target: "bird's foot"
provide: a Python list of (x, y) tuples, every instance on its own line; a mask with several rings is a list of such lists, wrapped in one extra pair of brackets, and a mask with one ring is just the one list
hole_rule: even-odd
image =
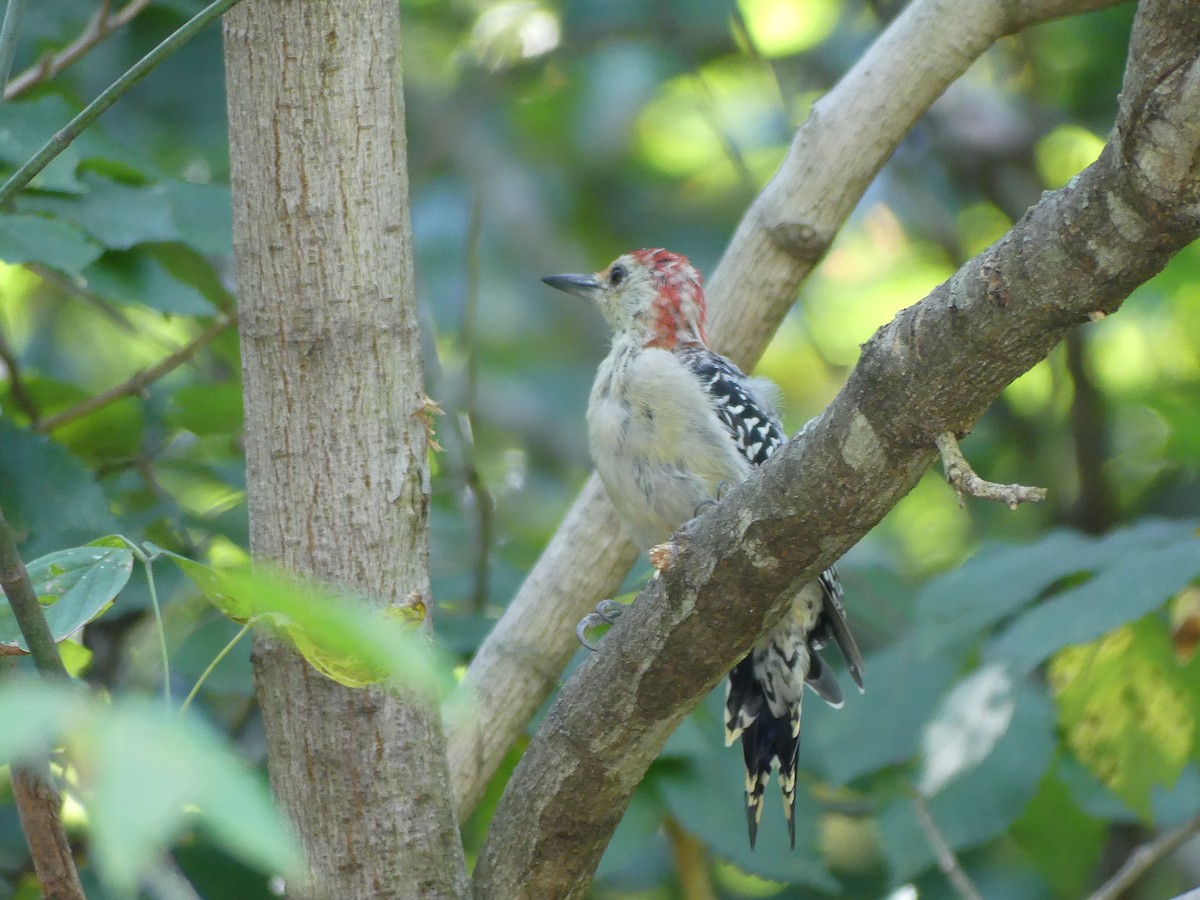
[(587, 632), (592, 629), (604, 625), (613, 625), (625, 610), (625, 605), (611, 599), (604, 599), (599, 602), (594, 612), (589, 613), (581, 619), (577, 626), (576, 632), (579, 642), (590, 651), (598, 651), (598, 645), (591, 643), (587, 638)]
[(718, 483), (715, 493), (715, 497), (703, 500), (697, 505), (692, 518), (697, 517), (701, 515), (719, 502), (727, 492), (730, 487), (729, 482), (723, 480)]

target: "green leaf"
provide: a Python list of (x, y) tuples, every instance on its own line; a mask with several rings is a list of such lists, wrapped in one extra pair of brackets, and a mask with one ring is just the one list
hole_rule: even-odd
[(0, 729), (0, 762), (4, 764), (43, 757), (60, 742), (61, 737), (72, 725), (81, 721), (86, 707), (86, 692), (78, 685), (63, 686), (38, 678), (24, 678), (17, 676), (0, 683), (0, 721), (12, 723), (19, 722), (21, 727)]
[[(1035, 794), (1056, 750), (1054, 708), (1046, 697), (1027, 684), (1017, 683), (1012, 691), (1015, 705), (1008, 729), (992, 751), (977, 766), (963, 772), (928, 801), (928, 809), (950, 846), (957, 850), (978, 846), (1004, 832), (1021, 814)], [(878, 824), (893, 884), (903, 884), (935, 863), (935, 859), (927, 839), (916, 818), (910, 798), (899, 798), (882, 811)]]
[(1078, 760), (1073, 756), (1065, 756), (1060, 760), (1058, 776), (1067, 788), (1074, 803), (1090, 815), (1108, 821), (1135, 824), (1139, 821), (1138, 815)]
[(198, 384), (180, 388), (171, 398), (171, 406), (167, 414), (168, 422), (173, 426), (185, 429), (199, 436), (236, 434), (242, 428), (244, 404), (240, 385), (234, 381), (221, 384)]
[(1010, 660), (1019, 670), (1028, 671), (1063, 647), (1088, 642), (1163, 605), (1167, 600), (1200, 574), (1200, 540), (1191, 532), (1184, 537), (1166, 545), (1118, 556), (1090, 580), (1071, 588), (1028, 611), (986, 648), (986, 658)]
[[(55, 552), (39, 558), (27, 565), (27, 572), (55, 641), (62, 641), (84, 625), (98, 617), (110, 606), (127, 582), (132, 570), (133, 557), (129, 550), (86, 546)], [(10, 609), (6, 603), (0, 610), (0, 647), (18, 647), (27, 653), (28, 649)]]
[(58, 646), (61, 658), (69, 675), (76, 678), (85, 674), (90, 667), (93, 657), (93, 652), (82, 644), (74, 640), (67, 639), (59, 642)]
[(127, 250), (137, 244), (175, 240), (177, 235), (166, 187), (159, 184), (136, 186), (115, 181), (93, 174), (85, 174), (82, 178), (88, 190), (76, 196), (28, 195), (21, 198), (19, 209), (52, 215), (56, 218), (76, 223), (106, 248), (114, 250)]
[(1046, 774), (1035, 796), (1013, 827), (1011, 833), (1014, 839), (1030, 857), (1054, 889), (1056, 895), (1067, 900), (1085, 896), (1106, 840), (1107, 823), (1085, 812), (1074, 803), (1069, 787), (1057, 777), (1057, 764)]
[(147, 548), (175, 562), (216, 607), (239, 622), (254, 619), (284, 635), (316, 670), (350, 688), (391, 681), (436, 694), (448, 692), (453, 683), (450, 662), (439, 657), (431, 642), (416, 629), (424, 619), (424, 609), (379, 607), (332, 590), (267, 571), (244, 572), (220, 571), (149, 544)]
[(300, 855), (265, 786), (210, 728), (197, 719), (180, 720), (158, 704), (141, 699), (106, 702), (73, 688), (21, 680), (0, 685), (0, 721), (21, 721), (21, 729), (0, 729), (0, 759), (11, 761), (30, 758), (52, 746), (64, 746), (88, 810), (89, 837), (95, 862), (107, 890), (121, 896), (132, 894), (142, 876), (155, 866), (164, 850), (193, 823), (208, 832), (230, 853), (267, 872), (298, 876), (302, 870)]
[(172, 181), (163, 183), (177, 237), (200, 253), (209, 256), (228, 257), (232, 256), (232, 216), (230, 187), (225, 185)]
[(244, 600), (231, 593), (224, 577), (220, 572), (204, 564), (160, 547), (147, 541), (144, 548), (152, 555), (170, 560), (186, 575), (201, 592), (202, 596), (225, 615), (237, 622), (244, 623), (256, 614), (254, 604), (249, 600)]
[(38, 263), (72, 275), (78, 274), (90, 263), (99, 257), (102, 249), (78, 227), (66, 221), (33, 214), (0, 213), (0, 260), (10, 264)]
[(5, 475), (0, 480), (0, 507), (17, 535), (23, 554), (27, 559), (62, 547), (84, 544), (96, 535), (115, 531), (107, 500), (90, 472), (61, 445), (49, 438), (14, 426), (0, 418), (0, 471)]
[(140, 874), (153, 865), (164, 847), (194, 816), (185, 814), (185, 805), (196, 806), (195, 821), (230, 852), (256, 867), (297, 872), (299, 855), (265, 787), (217, 735), (194, 719), (178, 720), (147, 700), (120, 703), (94, 723), (90, 751), (96, 767), (90, 805), (92, 838), (98, 862), (108, 881), (120, 887), (134, 887)]
[(1063, 650), (1053, 659), (1048, 673), (1058, 699), (1060, 720), (1074, 754), (1106, 785), (1144, 819), (1150, 820), (1152, 789), (1173, 782), (1196, 752), (1200, 721), (1200, 657), (1185, 667), (1175, 658), (1164, 623), (1150, 615), (1136, 623), (1122, 627), (1093, 644)]
[[(117, 459), (124, 460), (136, 457), (141, 448), (145, 430), (145, 405), (139, 397), (130, 396), (105, 405), (76, 420), (54, 430), (54, 440), (63, 445), (80, 459), (92, 465), (97, 465)], [(61, 397), (52, 403), (43, 402), (39, 408), (47, 415), (67, 409), (89, 396), (85, 391), (61, 391)], [(68, 402), (62, 402), (65, 397), (76, 393), (80, 395)]]
[[(78, 111), (57, 94), (48, 94), (31, 101), (4, 103), (0, 108), (0, 160), (15, 169), (24, 163), (38, 151), (43, 143), (71, 119)], [(31, 187), (35, 189), (68, 192), (80, 192), (84, 186), (74, 173), (82, 158), (80, 141), (70, 145), (33, 180)]]
[(452, 683), (448, 666), (439, 660), (430, 641), (416, 630), (424, 615), (407, 608), (380, 608), (321, 587), (296, 582), (286, 576), (258, 572), (226, 574), (226, 592), (250, 603), (256, 614), (287, 636), (311, 665), (326, 676), (349, 687), (359, 687), (391, 680), (435, 694), (446, 692)]
[(1053, 531), (1034, 543), (1019, 545), (988, 544), (960, 567), (930, 581), (917, 597), (917, 635), (920, 647), (925, 654), (975, 641), (976, 636), (1035, 602), (1043, 592), (1072, 575), (1083, 575), (1105, 568), (1122, 559), (1186, 539), (1195, 531), (1195, 523), (1150, 519), (1097, 539), (1068, 530)]
[(1073, 531), (1063, 530), (1051, 533), (1034, 543), (1026, 545), (989, 545), (959, 567), (931, 580), (920, 592), (916, 603), (917, 625), (915, 632), (921, 648), (926, 653), (972, 640), (980, 633), (1033, 601), (1041, 591), (1063, 577), (1087, 568), (1089, 539)]
[(98, 294), (125, 305), (140, 304), (169, 314), (203, 316), (214, 315), (215, 309), (206, 296), (194, 286), (178, 279), (152, 254), (142, 250), (137, 252), (109, 253), (90, 266), (82, 273), (88, 288)]
[[(868, 658), (865, 665), (867, 689), (863, 695), (851, 691), (842, 710), (829, 710), (819, 703), (806, 703), (802, 728), (802, 746), (809, 741), (819, 750), (824, 770), (833, 782), (843, 784), (883, 768), (908, 761), (919, 751), (923, 724), (934, 711), (939, 700), (953, 681), (957, 665), (948, 657), (923, 658), (912, 640), (900, 642)], [(871, 740), (862, 740), (864, 734), (871, 734)]]
[(1153, 819), (1156, 826), (1163, 829), (1178, 826), (1192, 817), (1200, 807), (1200, 770), (1194, 761), (1190, 760), (1172, 786), (1155, 786), (1152, 790), (1151, 802)]
[(147, 184), (131, 184), (93, 172), (84, 172), (81, 183), (73, 182), (73, 196), (25, 193), (18, 200), (17, 211), (42, 213), (78, 224), (107, 249), (123, 251), (140, 244), (180, 241), (204, 255), (229, 257), (232, 252), (232, 224), (230, 190), (227, 185), (202, 184), (171, 180), (165, 180)]

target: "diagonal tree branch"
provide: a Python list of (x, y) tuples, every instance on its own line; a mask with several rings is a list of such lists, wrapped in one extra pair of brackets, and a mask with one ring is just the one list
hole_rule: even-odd
[(8, 343), (2, 330), (0, 330), (0, 361), (3, 365), (9, 382), (9, 389), (14, 406), (21, 410), (33, 421), (37, 421), (40, 415), (38, 407), (26, 388), (17, 354)]
[(875, 333), (838, 398), (787, 446), (714, 508), (673, 535), (675, 564), (656, 578), (561, 693), (513, 774), (474, 872), (476, 896), (582, 896), (635, 787), (675, 727), (788, 606), (796, 584), (813, 578), (861, 538), (913, 486), (934, 457), (937, 434), (968, 431), (1008, 383), (1042, 359), (1077, 324), (1118, 309), (1131, 290), (1161, 270), (1171, 256), (1200, 235), (1200, 25), (1189, 7), (1166, 0), (1145, 0), (1136, 19), (1117, 123), (1100, 158), (1062, 190), (1046, 194), (1005, 236), (961, 268), (951, 279)]
[[(1112, 0), (1030, 0), (1000, 4), (985, 0), (920, 0), (909, 4), (858, 62), (818, 101), (794, 137), (783, 165), (745, 213), (706, 291), (711, 305), (710, 333), (719, 335), (718, 348), (748, 370), (756, 363), (767, 341), (794, 303), (800, 285), (824, 255), (864, 191), (915, 123), (956, 79), (998, 39), (1045, 21), (1116, 5)], [(751, 297), (756, 315), (746, 315)]]
[[(1175, 852), (1200, 831), (1200, 815), (1197, 815), (1136, 848), (1119, 870), (1094, 893), (1087, 900), (1118, 900), (1144, 874), (1157, 862)], [(1183, 900), (1190, 892), (1175, 899)]]
[(233, 324), (236, 319), (233, 315), (223, 313), (204, 331), (188, 343), (147, 369), (141, 370), (123, 382), (89, 398), (70, 408), (34, 421), (34, 430), (40, 433), (47, 434), (126, 397), (142, 394), (149, 386), (187, 362)]
[[(867, 185), (929, 105), (999, 38), (1043, 21), (1115, 5), (1116, 0), (1030, 0), (1001, 4), (986, 0), (914, 0), (855, 66), (815, 107), (813, 116), (797, 131), (786, 161), (744, 217), (707, 290), (711, 314), (709, 332), (716, 348), (746, 365), (756, 360), (795, 299), (797, 290), (856, 205)], [(489, 717), (460, 716), (447, 721), (448, 753), (459, 819), (471, 812), (507, 752), (557, 683), (563, 668), (577, 649), (573, 626), (602, 598), (615, 592), (636, 556), (594, 474), (543, 554), (473, 660), (454, 700), (472, 696)]]

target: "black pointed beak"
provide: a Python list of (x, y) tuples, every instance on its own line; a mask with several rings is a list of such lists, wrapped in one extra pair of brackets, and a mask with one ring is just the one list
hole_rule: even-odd
[(601, 286), (594, 275), (588, 274), (565, 274), (559, 275), (546, 276), (542, 280), (545, 284), (568, 293), (587, 299), (592, 299)]

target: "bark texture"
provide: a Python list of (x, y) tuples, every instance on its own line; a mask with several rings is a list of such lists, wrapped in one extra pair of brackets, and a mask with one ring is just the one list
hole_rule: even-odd
[(75, 865), (73, 854), (61, 817), (62, 801), (60, 794), (48, 780), (49, 774), (44, 766), (40, 772), (26, 766), (11, 769), (11, 785), (22, 828), (29, 846), (40, 889), (45, 900), (83, 900), (85, 896)]
[[(1115, 5), (1118, 0), (1026, 0), (1001, 4), (990, 0), (914, 0), (861, 59), (819, 103), (795, 135), (784, 163), (744, 216), (706, 291), (710, 314), (708, 333), (715, 347), (750, 370), (794, 301), (800, 284), (817, 264), (871, 181), (920, 116), (995, 40), (1043, 21)], [(602, 598), (615, 592), (636, 555), (617, 522), (613, 508), (593, 475), (510, 606), (477, 653), (458, 692), (485, 700), (488, 720), (460, 718), (448, 723), (448, 748), (458, 816), (466, 818), (509, 749), (557, 683), (563, 667), (577, 649), (573, 626)]]
[(561, 693), (510, 781), (474, 873), (477, 897), (581, 897), (634, 788), (675, 727), (788, 606), (796, 584), (811, 579), (853, 545), (910, 489), (933, 458), (939, 432), (967, 432), (1006, 385), (1045, 356), (1072, 326), (1117, 310), (1132, 289), (1158, 272), (1172, 255), (1200, 235), (1200, 23), (1193, 3), (1147, 0), (1138, 11), (1116, 127), (1099, 160), (1060, 191), (1048, 193), (1009, 232), (921, 302), (905, 310), (873, 336), (845, 387), (827, 410), (720, 504), (673, 535), (672, 563), (625, 615)]
[[(428, 601), (426, 418), (413, 284), (400, 61), (399, 9), (394, 0), (335, 0), (319, 3), (248, 0), (226, 18), (225, 32), (235, 236), (246, 407), (247, 474), (253, 554), (299, 573), (346, 585), (393, 607)], [(260, 638), (255, 649), (256, 689), (265, 724), (273, 789), (295, 824), (311, 866), (310, 884), (289, 886), (289, 896), (318, 898), (454, 897), (467, 890), (464, 862), (453, 813), (438, 712), (428, 700), (372, 689), (350, 690), (318, 674), (287, 646)]]

